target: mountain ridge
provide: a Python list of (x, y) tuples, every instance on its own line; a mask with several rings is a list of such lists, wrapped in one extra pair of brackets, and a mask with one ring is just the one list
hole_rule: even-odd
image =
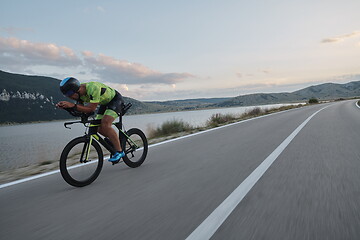
[(260, 105), (267, 104), (282, 103), (303, 102), (307, 102), (309, 99), (314, 98), (322, 100), (332, 100), (340, 98), (360, 97), (360, 81), (353, 81), (348, 83), (343, 84), (335, 83), (327, 83), (315, 85), (298, 90), (293, 92), (271, 93), (258, 93), (238, 96), (225, 101), (214, 106), (219, 107), (246, 106), (252, 105), (255, 102)]

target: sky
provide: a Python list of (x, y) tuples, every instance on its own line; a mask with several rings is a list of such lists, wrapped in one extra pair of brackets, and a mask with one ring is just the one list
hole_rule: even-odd
[(61, 79), (71, 76), (78, 78), (82, 82), (99, 81), (117, 89), (122, 95), (144, 101), (159, 101), (198, 98), (233, 97), (246, 94), (259, 93), (290, 92), (309, 86), (327, 82), (342, 83), (360, 80), (360, 0), (354, 0), (204, 0), (134, 0), (130, 1), (114, 0), (64, 0), (60, 1), (42, 0), (0, 0), (0, 70), (22, 74), (47, 76)]

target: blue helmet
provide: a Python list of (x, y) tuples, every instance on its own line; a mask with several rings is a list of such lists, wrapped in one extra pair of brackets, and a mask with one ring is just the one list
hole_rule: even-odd
[(78, 91), (80, 87), (80, 83), (77, 79), (72, 77), (67, 77), (69, 78), (66, 78), (60, 82), (60, 89), (63, 94), (68, 97), (72, 96), (72, 95)]

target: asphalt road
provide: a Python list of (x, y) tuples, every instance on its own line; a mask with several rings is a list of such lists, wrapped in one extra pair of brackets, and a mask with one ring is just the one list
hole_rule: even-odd
[[(0, 239), (185, 239), (192, 235), (207, 218), (245, 181), (284, 141), (289, 140), (271, 165), (228, 215), (224, 217), (219, 226), (215, 229), (209, 225), (210, 236), (198, 238), (225, 239), (360, 239), (360, 109), (356, 107), (355, 100), (311, 106), (279, 113), (217, 129), (150, 148), (148, 157), (143, 165), (135, 170), (119, 164), (114, 166), (106, 164), (98, 179), (92, 184), (83, 188), (75, 188), (65, 184), (59, 173), (0, 189)], [(297, 128), (312, 115), (312, 117), (301, 129)], [(297, 129), (300, 131), (291, 139), (287, 138)]]

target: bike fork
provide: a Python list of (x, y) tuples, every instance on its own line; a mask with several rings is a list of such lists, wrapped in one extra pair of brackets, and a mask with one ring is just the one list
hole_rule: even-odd
[[(85, 163), (88, 162), (90, 153), (90, 149), (92, 144), (93, 138), (91, 135), (89, 141), (86, 141), (83, 148), (80, 160), (81, 163)], [(85, 160), (84, 157), (84, 153), (85, 155)]]

